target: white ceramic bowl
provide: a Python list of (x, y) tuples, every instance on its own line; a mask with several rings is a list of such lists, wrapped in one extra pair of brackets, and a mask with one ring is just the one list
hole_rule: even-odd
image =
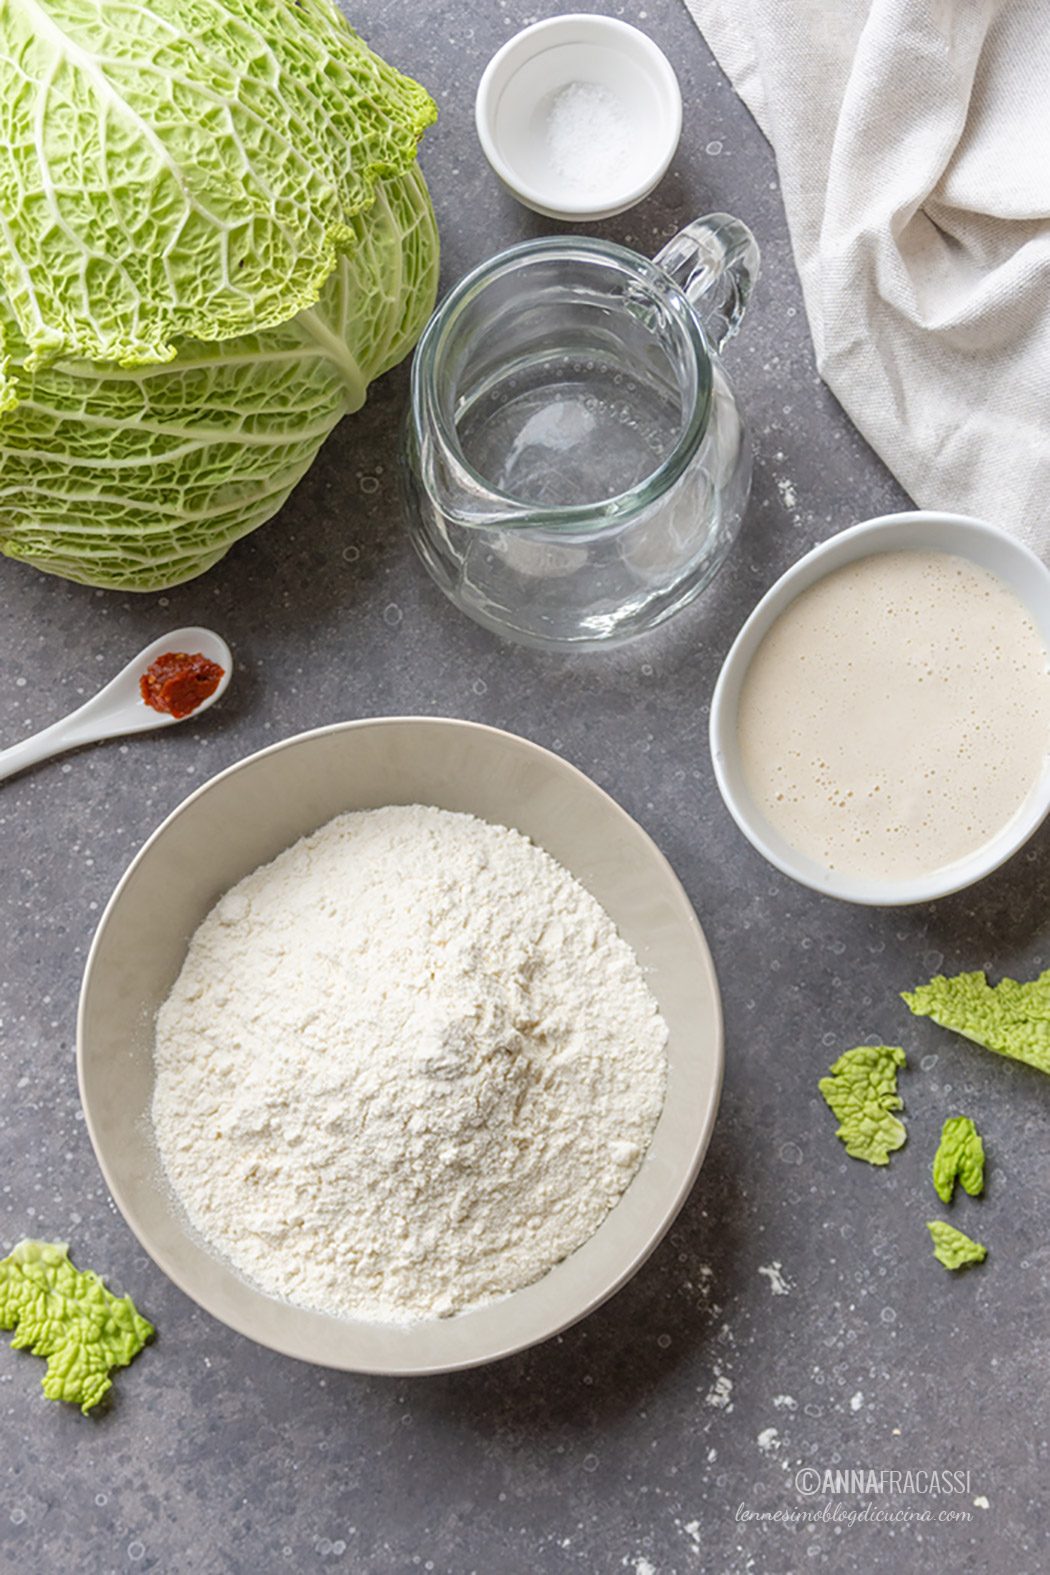
[[(286, 1354), (337, 1368), (408, 1375), (456, 1369), (489, 1361), (552, 1336), (600, 1304), (634, 1273), (667, 1230), (696, 1178), (712, 1130), (722, 1076), (722, 1026), (717, 982), (700, 926), (674, 872), (644, 831), (595, 784), (559, 757), (518, 737), (476, 724), (425, 717), (346, 722), (295, 737), (243, 760), (195, 791), (150, 837), (121, 880), (100, 922), (86, 966), (78, 1022), (78, 1070), (87, 1125), (110, 1192), (144, 1248), (186, 1294), (238, 1332)], [(670, 1028), (668, 1093), (650, 1151), (632, 1184), (593, 1237), (539, 1281), (499, 1301), (457, 1317), (399, 1326), (350, 1321), (295, 1307), (255, 1289), (193, 1232), (165, 1183), (151, 1128), (154, 1018), (183, 964), (189, 938), (221, 894), (246, 874), (340, 812), (414, 801), (467, 812), (520, 829), (562, 862), (601, 902), (639, 956)]]
[[(534, 23), (510, 39), (488, 63), (477, 89), (475, 114), (478, 137), (488, 162), (513, 196), (537, 213), (558, 219), (594, 221), (627, 210), (649, 193), (665, 175), (681, 137), (682, 101), (676, 75), (665, 55), (645, 33), (615, 18), (589, 14), (567, 14)], [(584, 191), (551, 160), (546, 131), (547, 117), (557, 95), (576, 82), (594, 85), (616, 100), (628, 128), (629, 155), (617, 164), (600, 191)]]
[(741, 766), (737, 734), (737, 712), (742, 686), (751, 660), (773, 623), (793, 600), (825, 576), (851, 562), (878, 552), (912, 550), (943, 552), (966, 558), (1005, 581), (1025, 606), (1050, 649), (1050, 571), (1035, 554), (1001, 529), (965, 516), (917, 511), (876, 518), (843, 531), (806, 554), (775, 583), (746, 621), (728, 653), (715, 687), (710, 716), (710, 743), (715, 774), (722, 797), (741, 831), (772, 865), (802, 884), (842, 900), (877, 906), (896, 906), (930, 901), (970, 886), (1007, 861), (1031, 836), (1050, 812), (1050, 757), (1044, 766), (1043, 774), (1014, 818), (1000, 833), (968, 857), (923, 877), (907, 881), (882, 881), (834, 873), (794, 848), (766, 819), (751, 799)]

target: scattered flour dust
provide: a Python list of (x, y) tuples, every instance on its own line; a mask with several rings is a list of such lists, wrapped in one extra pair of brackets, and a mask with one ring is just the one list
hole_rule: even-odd
[(714, 1370), (714, 1375), (706, 1397), (706, 1404), (724, 1410), (732, 1410), (732, 1398), (733, 1383), (731, 1378), (722, 1371), (716, 1363)]
[(352, 813), (337, 818), (243, 880), (223, 897), (194, 934), (181, 975), (157, 1017), (153, 1122), (167, 1176), (193, 1227), (242, 1273), (270, 1294), (338, 1315), (393, 1322), (448, 1315), (532, 1283), (591, 1236), (630, 1183), (647, 1150), (665, 1097), (667, 1029), (635, 956), (602, 908), (567, 871), (520, 833), (461, 814), (412, 805)]
[(770, 1264), (758, 1267), (758, 1273), (768, 1279), (772, 1294), (779, 1295), (788, 1295), (790, 1291), (790, 1285), (782, 1270), (781, 1261), (774, 1261)]
[(787, 509), (792, 510), (796, 507), (798, 501), (794, 483), (788, 478), (778, 478), (776, 484), (782, 500)]
[(685, 1523), (678, 1523), (680, 1529), (698, 1551), (702, 1548), (702, 1530), (699, 1519)]

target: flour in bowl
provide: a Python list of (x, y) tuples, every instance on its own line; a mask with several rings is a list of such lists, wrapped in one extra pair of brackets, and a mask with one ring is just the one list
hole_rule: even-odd
[(327, 1312), (370, 1320), (401, 1321), (453, 1314), (530, 1284), (591, 1236), (623, 1193), (644, 1158), (664, 1101), (668, 1032), (637, 959), (604, 910), (565, 869), (520, 833), (462, 814), (408, 805), (342, 815), (250, 875), (223, 897), (195, 934), (180, 976), (158, 1015), (153, 1121), (164, 1168), (187, 1216), (211, 1246), (266, 1292)]

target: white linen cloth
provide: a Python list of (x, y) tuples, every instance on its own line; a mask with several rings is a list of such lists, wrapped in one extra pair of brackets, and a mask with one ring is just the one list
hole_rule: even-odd
[(1050, 555), (1050, 3), (1046, 0), (685, 0), (711, 48), (773, 147), (819, 369), (848, 414), (919, 506), (973, 514), (1013, 530), (1044, 556)]

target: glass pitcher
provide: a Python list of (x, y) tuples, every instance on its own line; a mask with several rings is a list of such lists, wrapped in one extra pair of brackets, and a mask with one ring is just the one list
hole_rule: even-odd
[(737, 535), (750, 485), (750, 450), (740, 409), (716, 352), (738, 328), (760, 264), (757, 244), (745, 224), (718, 213), (692, 222), (652, 260), (599, 238), (557, 237), (522, 243), (488, 260), (462, 280), (439, 305), (416, 350), (402, 451), (401, 478), (412, 540), (437, 584), (460, 610), (501, 635), (540, 647), (606, 647), (648, 631), (691, 602), (711, 580)]

